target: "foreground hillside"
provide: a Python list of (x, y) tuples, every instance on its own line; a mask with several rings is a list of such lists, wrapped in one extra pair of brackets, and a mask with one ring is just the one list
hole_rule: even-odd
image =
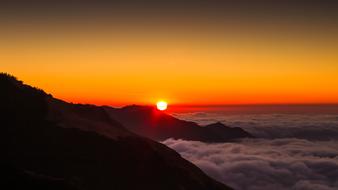
[(130, 132), (122, 125), (106, 114), (104, 108), (88, 105), (76, 105), (57, 100), (41, 91), (23, 84), (10, 75), (0, 74), (0, 97), (1, 131), (0, 135), (1, 143), (1, 171), (6, 177), (2, 178), (1, 187), (11, 187), (8, 189), (21, 189), (25, 188), (56, 190), (76, 189), (81, 190), (130, 190), (135, 189), (160, 190), (226, 190), (230, 188), (210, 178), (194, 165), (180, 157), (175, 151), (159, 143), (136, 135)]

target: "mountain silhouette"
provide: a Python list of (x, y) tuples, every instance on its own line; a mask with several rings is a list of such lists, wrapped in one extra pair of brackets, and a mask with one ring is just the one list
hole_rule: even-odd
[(119, 122), (115, 120), (106, 112), (106, 108), (89, 105), (82, 105), (70, 104), (56, 99), (40, 90), (24, 84), (8, 74), (0, 74), (0, 121), (1, 125), (0, 142), (1, 153), (0, 160), (0, 167), (2, 174), (0, 188), (14, 190), (18, 189), (81, 190), (133, 190), (137, 189), (158, 190), (226, 190), (230, 188), (210, 178), (198, 168), (183, 158), (173, 150), (164, 145), (144, 137), (135, 134), (129, 131)]
[(254, 138), (251, 134), (238, 127), (229, 127), (219, 122), (205, 126), (201, 126), (194, 122), (192, 122), (181, 120), (156, 109), (155, 107), (147, 106), (140, 106), (132, 105), (134, 106), (129, 106), (118, 109), (119, 108), (104, 107), (111, 118), (123, 124), (126, 128), (135, 133), (155, 140), (164, 140), (170, 138), (209, 142), (226, 142), (235, 140), (241, 138)]

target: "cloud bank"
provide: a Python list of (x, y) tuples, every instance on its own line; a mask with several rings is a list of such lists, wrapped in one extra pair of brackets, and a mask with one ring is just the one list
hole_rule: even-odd
[(212, 177), (238, 190), (315, 190), (334, 190), (338, 189), (338, 141), (321, 141), (313, 142), (302, 139), (289, 138), (287, 139), (278, 139), (270, 140), (264, 139), (244, 140), (239, 143), (227, 143), (207, 144), (203, 142), (168, 139), (163, 143), (177, 151), (185, 158), (195, 164)]

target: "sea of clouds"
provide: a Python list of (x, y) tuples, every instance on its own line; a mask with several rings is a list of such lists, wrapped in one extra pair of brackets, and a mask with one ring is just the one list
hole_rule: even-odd
[(204, 113), (179, 115), (180, 118), (195, 121), (201, 124), (206, 124), (217, 121), (221, 121), (227, 125), (241, 127), (255, 135), (258, 139), (243, 139), (239, 142), (225, 143), (211, 143), (211, 144), (195, 141), (188, 141), (177, 139), (168, 139), (162, 142), (177, 151), (185, 158), (195, 164), (212, 177), (238, 190), (338, 190), (338, 119), (337, 115), (294, 115), (281, 114), (241, 115), (219, 116), (221, 117), (210, 116)]
[(264, 139), (244, 140), (240, 143), (226, 143), (208, 144), (195, 141), (190, 141), (169, 139), (163, 142), (163, 143), (177, 151), (185, 158), (198, 166), (209, 175), (222, 182), (238, 190), (279, 190), (283, 189), (302, 190), (338, 190), (338, 141), (329, 141), (313, 142), (302, 139), (280, 139), (268, 140)]

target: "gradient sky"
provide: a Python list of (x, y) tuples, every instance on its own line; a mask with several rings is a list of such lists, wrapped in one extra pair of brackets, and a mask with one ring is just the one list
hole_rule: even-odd
[(108, 3), (101, 1), (78, 1), (53, 3), (51, 1), (28, 3), (9, 3), (1, 5), (0, 29), (0, 71), (10, 73), (29, 84), (39, 87), (59, 98), (73, 102), (115, 105), (136, 104), (151, 104), (162, 98), (173, 104), (257, 104), (288, 103), (338, 103), (338, 21), (337, 4), (332, 1), (281, 1), (277, 0), (263, 1), (254, 0), (250, 1), (168, 1), (162, 0), (137, 3), (133, 1), (116, 1)]

